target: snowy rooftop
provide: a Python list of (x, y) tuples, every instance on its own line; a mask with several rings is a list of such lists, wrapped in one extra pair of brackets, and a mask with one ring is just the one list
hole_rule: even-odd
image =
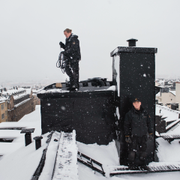
[(15, 100), (20, 98), (29, 94), (31, 94), (31, 88), (14, 88), (12, 89), (11, 89), (4, 91), (0, 94), (3, 94), (1, 95), (7, 98), (12, 95), (13, 95), (13, 97)]
[[(77, 92), (83, 92), (98, 91), (115, 91), (116, 89), (116, 87), (114, 86), (108, 86), (96, 87), (90, 86), (92, 87), (80, 87), (79, 91)], [(69, 90), (66, 90), (66, 88), (60, 88), (62, 89), (55, 88), (53, 89), (52, 87), (51, 89), (47, 89), (47, 90), (44, 89), (38, 92), (38, 94), (58, 93), (69, 93)]]
[(2, 103), (8, 100), (7, 99), (6, 97), (1, 97), (0, 95), (0, 103)]
[(165, 106), (157, 105), (156, 103), (156, 115), (163, 116), (161, 117), (166, 119), (163, 119), (167, 122), (169, 121), (178, 120), (179, 118), (180, 111), (173, 110)]
[[(42, 147), (35, 151), (35, 143), (34, 141), (29, 145), (25, 147), (24, 144), (24, 135), (19, 133), (22, 131), (17, 128), (35, 128), (35, 132), (31, 135), (33, 137), (41, 135), (40, 110), (40, 106), (36, 106), (36, 110), (30, 114), (25, 116), (18, 122), (8, 122), (0, 123), (0, 137), (11, 138), (16, 138), (12, 143), (0, 143), (0, 155), (4, 155), (0, 160), (0, 179), (5, 180), (27, 180), (31, 179), (39, 163), (43, 150), (46, 146), (45, 142), (49, 133), (43, 135), (42, 143)], [(120, 179), (123, 180), (127, 179), (134, 180), (158, 180), (160, 179), (167, 180), (171, 179), (175, 180), (179, 180), (180, 172), (159, 173), (155, 174), (147, 174), (127, 175), (123, 175), (111, 177), (104, 177), (100, 174), (95, 172), (91, 169), (78, 162), (78, 176), (79, 180), (116, 180)], [(118, 153), (116, 148), (115, 141), (106, 146), (104, 145), (90, 144), (89, 145), (77, 142), (77, 146), (79, 151), (102, 163), (105, 170), (111, 165), (118, 166), (119, 162)], [(170, 144), (162, 138), (158, 138), (157, 141), (159, 143), (158, 150), (158, 154), (159, 160), (163, 165), (167, 162), (180, 162), (180, 149), (179, 140), (175, 140)], [(54, 153), (49, 153), (47, 158), (49, 163), (46, 166), (46, 176), (42, 179), (45, 180), (52, 169), (50, 165)], [(180, 126), (178, 126), (170, 132), (172, 133), (180, 133)], [(164, 116), (172, 115), (170, 113), (166, 114), (165, 108), (162, 112)], [(56, 147), (52, 144), (51, 152), (56, 152), (53, 147)], [(10, 130), (6, 129), (9, 127)], [(13, 128), (16, 129), (18, 130), (13, 130)], [(150, 163), (153, 164), (154, 162)]]
[(170, 93), (172, 93), (175, 97), (176, 95), (176, 91), (170, 91)]

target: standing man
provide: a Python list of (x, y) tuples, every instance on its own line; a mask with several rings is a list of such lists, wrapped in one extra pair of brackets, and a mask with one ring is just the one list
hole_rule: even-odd
[(66, 38), (66, 40), (65, 44), (61, 42), (59, 43), (60, 47), (64, 49), (63, 53), (66, 61), (65, 71), (66, 73), (69, 77), (70, 81), (70, 85), (68, 89), (68, 90), (73, 91), (78, 91), (79, 89), (79, 60), (81, 60), (81, 56), (79, 43), (78, 36), (73, 34), (72, 35), (72, 30), (67, 28), (67, 29), (64, 30), (64, 34)]
[(153, 132), (151, 119), (147, 112), (142, 108), (140, 99), (138, 98), (133, 98), (132, 101), (132, 107), (130, 111), (125, 115), (124, 125), (125, 141), (127, 143), (128, 155), (128, 164), (130, 169), (136, 169), (138, 166), (145, 167), (147, 154), (146, 152), (147, 148), (147, 139), (148, 135), (152, 140), (153, 138)]

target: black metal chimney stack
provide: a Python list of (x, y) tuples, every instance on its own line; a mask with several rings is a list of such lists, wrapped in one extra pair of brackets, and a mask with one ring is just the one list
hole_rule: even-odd
[[(149, 114), (151, 118), (153, 126), (154, 134), (155, 138), (155, 55), (157, 52), (157, 48), (136, 47), (136, 43), (137, 39), (130, 39), (126, 41), (129, 42), (129, 47), (124, 47), (120, 46), (115, 49), (111, 54), (113, 58), (113, 81), (117, 86), (117, 92), (119, 100), (119, 113), (120, 111), (119, 126), (121, 134), (120, 144), (121, 142), (120, 155), (120, 163), (126, 166), (128, 156), (127, 151), (127, 147), (124, 141), (124, 121), (126, 113), (131, 109), (132, 105), (131, 100), (133, 96), (141, 97), (141, 102), (143, 107)], [(155, 149), (156, 145), (155, 140), (148, 140), (147, 145), (147, 152), (146, 162), (148, 163), (153, 161), (156, 153)]]

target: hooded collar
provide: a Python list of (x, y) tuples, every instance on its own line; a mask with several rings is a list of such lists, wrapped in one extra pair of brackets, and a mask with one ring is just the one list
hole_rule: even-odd
[(72, 37), (73, 38), (78, 38), (78, 36), (72, 33), (69, 37), (70, 38), (66, 38), (66, 41), (70, 41)]
[(135, 109), (133, 105), (132, 108), (134, 113), (135, 112), (137, 114), (138, 114), (142, 113), (144, 109), (143, 110), (142, 106), (140, 106), (140, 110)]

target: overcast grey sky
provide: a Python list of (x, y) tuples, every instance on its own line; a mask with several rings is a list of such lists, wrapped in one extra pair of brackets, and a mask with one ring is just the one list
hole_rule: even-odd
[(138, 38), (137, 47), (155, 47), (159, 49), (156, 55), (156, 76), (175, 77), (180, 77), (180, 9), (180, 0), (67, 0), (0, 0), (0, 62), (1, 66), (0, 71), (0, 83), (10, 81), (25, 81), (34, 80), (41, 81), (45, 79), (52, 81), (64, 81), (67, 77), (56, 67), (56, 63), (60, 49), (59, 46), (59, 41), (65, 41), (65, 37), (63, 33), (64, 29), (68, 27), (72, 29), (74, 34), (78, 34), (81, 47), (82, 59), (80, 63), (80, 79), (83, 80), (92, 77), (105, 77), (111, 80), (112, 69), (112, 61), (109, 53), (114, 50), (117, 46), (128, 46), (126, 40), (132, 38)]

